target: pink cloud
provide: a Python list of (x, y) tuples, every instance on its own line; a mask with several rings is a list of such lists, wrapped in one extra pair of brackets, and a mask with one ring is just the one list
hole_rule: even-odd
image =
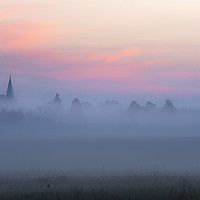
[(8, 22), (0, 23), (0, 39), (1, 47), (3, 47), (3, 49), (21, 49), (30, 47), (39, 46), (47, 43), (51, 38), (51, 28), (48, 24), (35, 22), (31, 21), (18, 21), (14, 22)]
[[(2, 58), (10, 55), (11, 59), (5, 60), (4, 64), (2, 62), (3, 59), (0, 59), (1, 64), (7, 67), (10, 66), (14, 68), (17, 66), (15, 73), (19, 74), (27, 73), (31, 76), (32, 75), (38, 76), (65, 82), (73, 82), (73, 88), (104, 90), (107, 91), (130, 91), (151, 93), (158, 93), (183, 92), (185, 91), (192, 92), (200, 90), (194, 86), (186, 85), (187, 81), (194, 83), (199, 81), (200, 73), (195, 73), (188, 69), (188, 71), (180, 71), (180, 67), (175, 68), (173, 67), (177, 62), (170, 59), (161, 58), (157, 59), (153, 59), (135, 64), (132, 62), (123, 62), (124, 58), (131, 57), (135, 51), (128, 51), (124, 50), (116, 52), (112, 54), (108, 54), (108, 59), (100, 60), (91, 60), (90, 53), (70, 54), (63, 52), (52, 50), (33, 49), (31, 50), (18, 50), (8, 52)], [(144, 70), (151, 66), (151, 70)], [(156, 64), (156, 68), (154, 70), (154, 64)], [(92, 53), (98, 55), (100, 53)], [(102, 54), (107, 55), (107, 54), (103, 53)]]
[(124, 49), (120, 51), (115, 53), (109, 53), (111, 54), (107, 53), (108, 54), (102, 53), (92, 53), (89, 55), (89, 59), (92, 61), (102, 61), (100, 60), (107, 62), (115, 62), (120, 60), (121, 59), (126, 59), (134, 56), (138, 54), (139, 54), (140, 50), (138, 49)]
[[(51, 77), (51, 78), (63, 80), (95, 80), (108, 79), (125, 78), (130, 79), (134, 78), (141, 82), (145, 80), (143, 70), (146, 65), (144, 67), (143, 63), (135, 64), (132, 62), (123, 62), (123, 58), (131, 59), (128, 57), (133, 55), (140, 50), (134, 50), (127, 49), (108, 55), (104, 54), (107, 60), (103, 60), (102, 62), (96, 60), (91, 60), (90, 53), (83, 54), (79, 56), (78, 54), (72, 55), (62, 52), (51, 50), (44, 50), (38, 49), (36, 50), (17, 50), (7, 54), (15, 58), (14, 60), (10, 59), (5, 61), (7, 65), (9, 64), (10, 66), (18, 64), (19, 65), (26, 65), (26, 70), (28, 69), (27, 66), (31, 66), (29, 70), (33, 73), (35, 70), (42, 75)], [(164, 62), (169, 60), (163, 59), (159, 60), (155, 60), (144, 63), (149, 64), (155, 62)], [(118, 61), (118, 59), (122, 59), (122, 62)], [(98, 55), (98, 53), (92, 53)]]
[[(26, 60), (27, 57), (29, 61), (33, 63), (57, 63), (58, 65), (63, 64), (78, 64), (83, 65), (83, 68), (87, 66), (87, 64), (94, 63), (99, 63), (99, 67), (106, 65), (111, 66), (113, 65), (118, 66), (121, 64), (125, 64), (126, 66), (133, 63), (131, 62), (127, 62), (127, 60), (129, 61), (132, 57), (128, 57), (133, 55), (135, 50), (131, 50), (127, 49), (111, 54), (106, 54), (81, 52), (77, 53), (72, 51), (71, 52), (67, 52), (55, 50), (47, 49), (29, 49), (25, 48), (23, 49), (12, 49), (7, 51), (7, 54), (13, 55), (12, 54), (18, 55), (22, 57)], [(97, 57), (91, 59), (91, 55), (97, 55)], [(101, 58), (105, 58), (102, 61)], [(77, 52), (79, 51), (78, 49)], [(100, 56), (103, 55), (105, 56)]]
[(83, 65), (85, 64), (80, 64), (75, 66), (66, 68), (67, 69), (56, 70), (49, 72), (46, 75), (56, 79), (65, 80), (99, 80), (120, 78), (129, 76), (128, 69), (123, 68), (119, 66), (113, 65), (107, 65), (97, 64), (93, 63), (95, 64), (89, 64)]

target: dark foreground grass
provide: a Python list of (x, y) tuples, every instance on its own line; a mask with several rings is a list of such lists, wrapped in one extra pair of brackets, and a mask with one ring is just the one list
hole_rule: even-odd
[(177, 200), (196, 200), (200, 199), (200, 176), (192, 176), (186, 175), (182, 176), (168, 175), (159, 175), (154, 174), (150, 175), (142, 175), (120, 176), (82, 177), (53, 176), (49, 176), (34, 178), (0, 178), (0, 200), (170, 200), (168, 199)]

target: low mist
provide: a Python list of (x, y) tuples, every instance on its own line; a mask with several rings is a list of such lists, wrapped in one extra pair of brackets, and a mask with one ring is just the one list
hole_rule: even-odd
[(158, 170), (164, 172), (185, 172), (185, 170), (198, 171), (200, 164), (198, 151), (200, 153), (200, 125), (199, 121), (200, 117), (200, 111), (196, 110), (179, 110), (170, 100), (166, 100), (165, 104), (159, 109), (153, 102), (148, 102), (143, 106), (132, 100), (128, 108), (114, 100), (108, 100), (96, 106), (88, 102), (81, 102), (77, 97), (73, 100), (71, 106), (66, 106), (61, 100), (58, 93), (55, 97), (52, 101), (36, 106), (27, 108), (17, 103), (11, 102), (5, 104), (1, 104), (0, 121), (1, 130), (0, 133), (0, 150), (1, 160), (0, 171), (16, 173), (22, 172), (37, 173), (50, 172), (69, 173), (70, 175), (93, 174), (125, 174), (137, 171), (140, 172), (147, 172), (153, 170)]

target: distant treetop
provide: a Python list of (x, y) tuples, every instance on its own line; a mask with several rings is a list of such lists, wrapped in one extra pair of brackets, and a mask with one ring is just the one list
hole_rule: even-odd
[(60, 97), (58, 93), (56, 93), (56, 95), (54, 99), (53, 98), (53, 103), (60, 104), (61, 104), (62, 100), (61, 102)]
[(135, 101), (132, 101), (130, 105), (128, 107), (129, 112), (130, 111), (134, 110), (135, 111), (141, 110), (142, 107)]
[(166, 111), (175, 111), (176, 109), (172, 102), (168, 99), (167, 98), (164, 108)]

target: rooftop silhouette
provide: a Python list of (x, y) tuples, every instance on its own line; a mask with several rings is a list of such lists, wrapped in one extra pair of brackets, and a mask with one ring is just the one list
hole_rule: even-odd
[(11, 74), (9, 78), (8, 85), (6, 95), (0, 95), (0, 100), (6, 100), (4, 101), (9, 100), (14, 100), (15, 99), (14, 92), (12, 84), (12, 79)]

